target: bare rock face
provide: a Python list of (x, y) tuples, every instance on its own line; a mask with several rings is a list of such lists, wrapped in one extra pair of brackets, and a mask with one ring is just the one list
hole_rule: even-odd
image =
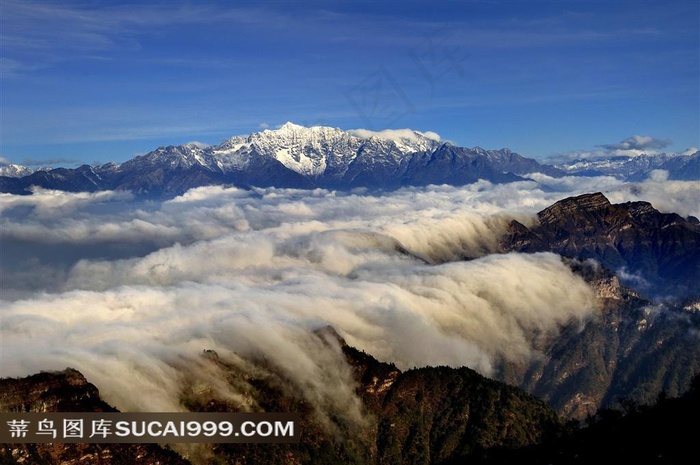
[(579, 260), (593, 259), (618, 274), (623, 283), (650, 297), (664, 298), (671, 296), (678, 298), (700, 297), (700, 226), (691, 219), (685, 219), (674, 213), (661, 213), (646, 202), (630, 202), (613, 205), (601, 192), (563, 199), (538, 213), (539, 224), (529, 229), (516, 221), (511, 222), (508, 235), (502, 239), (503, 250), (530, 253), (548, 251)]
[[(593, 287), (596, 292), (596, 296), (599, 300), (604, 302), (606, 299), (621, 300), (625, 297), (624, 292), (620, 284), (619, 278), (616, 275), (608, 278), (601, 278), (593, 283)], [(631, 295), (637, 296), (637, 294), (630, 290), (627, 292)]]

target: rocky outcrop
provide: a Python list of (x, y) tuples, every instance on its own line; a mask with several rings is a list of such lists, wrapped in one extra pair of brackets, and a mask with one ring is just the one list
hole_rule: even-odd
[(662, 213), (646, 202), (630, 202), (613, 205), (601, 192), (564, 199), (538, 213), (538, 224), (530, 228), (516, 221), (511, 222), (508, 233), (502, 240), (503, 250), (527, 253), (548, 251), (579, 260), (593, 259), (617, 273), (623, 283), (650, 297), (668, 297), (683, 298), (700, 296), (700, 228), (696, 222), (673, 213)]
[[(7, 412), (117, 412), (115, 408), (101, 400), (98, 389), (86, 380), (82, 373), (69, 368), (60, 372), (45, 372), (24, 378), (14, 379), (0, 379), (0, 411)], [(185, 465), (190, 463), (173, 451), (153, 444), (75, 444), (48, 443), (44, 444), (0, 444), (0, 462), (4, 464), (55, 464), (152, 465)]]

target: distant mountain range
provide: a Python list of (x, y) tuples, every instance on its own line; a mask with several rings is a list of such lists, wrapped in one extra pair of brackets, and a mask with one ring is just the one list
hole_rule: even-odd
[(664, 153), (658, 154), (646, 154), (635, 156), (615, 156), (592, 159), (578, 159), (555, 165), (559, 169), (570, 175), (585, 176), (613, 176), (624, 181), (640, 181), (649, 177), (654, 170), (663, 170), (667, 172), (668, 179), (675, 180), (700, 180), (700, 152), (697, 151), (689, 155), (668, 154)]
[(521, 180), (531, 173), (541, 173), (554, 177), (569, 175), (609, 175), (629, 180), (639, 180), (648, 177), (653, 169), (667, 170), (669, 179), (700, 180), (700, 152), (687, 156), (656, 155), (590, 160), (577, 160), (554, 167), (519, 155), (505, 148), (498, 150), (458, 147), (420, 132), (407, 130), (374, 133), (363, 131), (345, 131), (329, 127), (305, 127), (287, 123), (277, 130), (266, 130), (243, 137), (234, 137), (217, 146), (205, 147), (199, 144), (163, 147), (120, 164), (110, 163), (99, 166), (84, 165), (77, 168), (31, 169), (17, 165), (0, 165), (0, 193), (28, 194), (31, 186), (71, 191), (128, 190), (140, 195), (178, 195), (193, 187), (208, 185), (233, 185), (239, 187), (274, 187), (347, 189), (359, 187), (374, 189), (392, 189), (404, 186), (419, 186), (431, 184), (465, 185), (481, 179), (496, 183), (504, 183)]

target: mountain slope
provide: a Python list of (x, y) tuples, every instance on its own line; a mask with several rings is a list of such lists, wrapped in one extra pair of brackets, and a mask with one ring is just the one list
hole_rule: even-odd
[[(588, 427), (569, 431), (555, 441), (547, 442), (533, 447), (505, 450), (492, 450), (480, 457), (469, 457), (469, 464), (503, 464), (524, 463), (556, 465), (610, 463), (644, 463), (677, 464), (688, 463), (688, 458), (695, 455), (696, 429), (690, 426), (700, 413), (700, 378), (696, 378), (690, 391), (678, 398), (667, 398), (661, 395), (654, 405), (641, 407), (628, 403), (625, 412), (605, 410), (590, 419)], [(459, 458), (452, 463), (463, 463)]]
[(592, 320), (565, 328), (553, 339), (536, 341), (541, 358), (525, 364), (503, 363), (498, 378), (521, 387), (546, 401), (563, 416), (581, 418), (594, 414), (599, 408), (613, 406), (621, 396), (648, 404), (659, 391), (677, 396), (689, 388), (691, 378), (700, 372), (700, 341), (697, 337), (700, 325), (700, 227), (696, 220), (659, 212), (646, 202), (631, 202), (613, 205), (599, 192), (564, 199), (538, 213), (538, 223), (529, 228), (516, 221), (511, 222), (508, 234), (500, 240), (504, 250), (525, 253), (551, 251), (566, 257), (574, 271), (585, 279), (598, 295), (598, 312)]
[(14, 178), (19, 178), (27, 176), (37, 170), (30, 168), (24, 166), (13, 164), (4, 163), (0, 162), (0, 176)]
[[(359, 423), (332, 414), (324, 421), (304, 396), (278, 371), (263, 360), (249, 360), (248, 370), (229, 364), (213, 352), (205, 352), (202, 359), (226, 371), (225, 382), (264, 411), (287, 411), (301, 414), (301, 442), (297, 444), (215, 444), (200, 447), (198, 463), (299, 463), (417, 464), (440, 463), (453, 457), (498, 446), (517, 447), (538, 443), (557, 434), (562, 426), (556, 414), (542, 402), (516, 388), (486, 378), (467, 368), (455, 369), (443, 367), (415, 369), (402, 373), (392, 365), (380, 362), (369, 355), (350, 347), (329, 327), (317, 332), (318, 337), (342, 351), (355, 376), (358, 394), (365, 404), (366, 419)], [(66, 408), (101, 411), (111, 408), (100, 400), (96, 389), (73, 369), (58, 373), (45, 373), (22, 379), (0, 379), (0, 407), (4, 410), (54, 411)], [(87, 453), (99, 454), (99, 445), (62, 444), (54, 446), (5, 445), (0, 455), (6, 464), (22, 458), (35, 464), (43, 459), (53, 463), (59, 460), (67, 464), (85, 463)], [(192, 411), (236, 412), (239, 408), (228, 398), (219, 398), (200, 386), (183, 398), (183, 404)], [(108, 447), (111, 457), (129, 458), (129, 454), (142, 453), (153, 461), (136, 463), (186, 463), (175, 454), (151, 445), (134, 446), (113, 444)], [(109, 456), (100, 463), (128, 463), (120, 460), (110, 461)], [(48, 404), (37, 403), (35, 399), (49, 399)]]
[(575, 271), (583, 276), (596, 291), (598, 298), (598, 311), (594, 318), (583, 325), (568, 325), (555, 338), (538, 341), (539, 358), (528, 363), (503, 362), (496, 378), (518, 386), (544, 400), (563, 417), (583, 419), (596, 413), (600, 408), (615, 407), (621, 397), (644, 404), (652, 403), (659, 391), (675, 397), (688, 390), (693, 377), (700, 374), (700, 341), (697, 337), (700, 326), (700, 315), (691, 304), (678, 305), (653, 303), (619, 283), (618, 279), (608, 271), (588, 263), (571, 263)]

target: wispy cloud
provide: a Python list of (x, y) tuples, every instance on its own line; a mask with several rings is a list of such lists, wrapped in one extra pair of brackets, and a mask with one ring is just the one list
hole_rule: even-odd
[[(15, 74), (26, 73), (61, 61), (78, 58), (87, 59), (104, 58), (114, 51), (140, 51), (144, 39), (168, 28), (209, 25), (226, 22), (241, 27), (256, 27), (271, 31), (283, 31), (287, 34), (311, 36), (312, 32), (304, 24), (314, 23), (313, 34), (321, 34), (330, 41), (360, 43), (364, 41), (376, 44), (377, 37), (382, 37), (382, 45), (410, 47), (422, 40), (411, 31), (420, 30), (429, 33), (446, 29), (450, 32), (446, 37), (451, 44), (466, 47), (472, 51), (499, 48), (520, 48), (611, 41), (630, 34), (639, 34), (637, 29), (617, 29), (614, 35), (608, 31), (580, 27), (574, 28), (557, 18), (551, 18), (545, 31), (527, 21), (512, 21), (508, 30), (489, 25), (480, 25), (469, 18), (445, 21), (418, 21), (399, 16), (379, 18), (373, 15), (359, 12), (341, 12), (312, 7), (304, 8), (304, 22), (298, 21), (298, 13), (266, 5), (247, 7), (231, 4), (209, 3), (196, 4), (176, 2), (149, 2), (141, 4), (85, 4), (7, 0), (3, 2), (2, 31), (3, 51), (9, 61), (6, 67)], [(167, 65), (197, 67), (214, 69), (229, 66), (217, 60), (174, 57), (161, 57), (160, 62)], [(362, 24), (367, 33), (357, 35), (355, 24)]]
[(347, 131), (352, 135), (362, 138), (378, 137), (378, 138), (390, 140), (399, 140), (404, 139), (412, 141), (418, 141), (420, 136), (436, 141), (440, 141), (441, 137), (437, 133), (429, 131), (425, 132), (416, 131), (409, 129), (388, 129), (376, 131), (365, 129), (353, 129)]
[(560, 163), (577, 159), (584, 160), (592, 160), (614, 156), (630, 156), (651, 155), (658, 154), (660, 150), (670, 146), (673, 142), (669, 139), (661, 139), (650, 136), (633, 135), (617, 143), (604, 144), (596, 145), (594, 150), (575, 150), (570, 152), (552, 155), (547, 162), (554, 163)]
[(671, 144), (671, 140), (667, 139), (662, 140), (649, 136), (634, 135), (616, 144), (609, 144), (599, 145), (604, 149), (615, 152), (624, 151), (642, 151), (650, 149), (659, 149), (667, 147)]
[(77, 164), (82, 162), (78, 159), (66, 158), (48, 158), (42, 159), (28, 158), (24, 158), (21, 162), (22, 165), (29, 166), (41, 166), (64, 165), (72, 165)]
[[(138, 51), (144, 38), (159, 33), (162, 29), (190, 25), (201, 25), (227, 21), (234, 23), (251, 25), (264, 24), (269, 28), (287, 20), (285, 16), (249, 8), (223, 8), (219, 5), (209, 4), (195, 5), (184, 3), (152, 3), (123, 5), (115, 4), (82, 4), (8, 0), (3, 2), (2, 31), (3, 53), (6, 57), (5, 69), (16, 75), (43, 68), (62, 61), (80, 59), (103, 59), (111, 53), (119, 51)], [(164, 57), (159, 61), (165, 65), (207, 68), (219, 68), (229, 66), (217, 60), (172, 58)]]

